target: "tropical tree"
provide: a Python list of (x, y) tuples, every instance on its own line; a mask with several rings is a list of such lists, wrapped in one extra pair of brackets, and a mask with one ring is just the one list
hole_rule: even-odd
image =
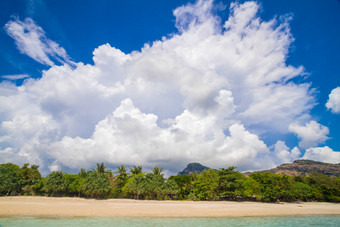
[(164, 198), (168, 199), (173, 198), (178, 198), (178, 194), (180, 193), (180, 188), (174, 180), (168, 179), (165, 184), (163, 190)]
[(153, 173), (147, 173), (145, 176), (145, 180), (143, 186), (145, 191), (144, 192), (146, 198), (149, 199), (160, 199), (164, 196), (165, 180), (162, 173), (161, 175), (159, 171), (159, 174), (157, 175)]
[(288, 182), (287, 178), (283, 177), (281, 177), (281, 175), (268, 172), (261, 173), (257, 172), (254, 172), (249, 176), (259, 183), (260, 187), (260, 192), (262, 199), (262, 201), (269, 202), (275, 202), (281, 199), (281, 200), (285, 200), (284, 197), (286, 196), (286, 192), (288, 185), (286, 186), (283, 184), (288, 184)]
[(211, 169), (207, 169), (209, 170), (203, 170), (198, 176), (197, 180), (193, 182), (194, 186), (192, 192), (196, 195), (198, 199), (203, 200), (217, 200), (218, 198), (218, 182), (219, 178), (218, 175), (215, 170)]
[(117, 169), (116, 173), (119, 174), (116, 176), (124, 181), (126, 181), (128, 177), (127, 169), (125, 165), (121, 164), (123, 165), (118, 166)]
[(135, 175), (141, 174), (143, 171), (142, 170), (142, 166), (133, 166), (133, 168), (130, 168), (130, 172)]
[(77, 196), (79, 197), (81, 192), (80, 188), (82, 184), (85, 180), (85, 178), (83, 178), (76, 174), (70, 174), (66, 173), (64, 174), (63, 175), (63, 179), (65, 187), (65, 194), (67, 194), (73, 196)]
[(43, 184), (43, 179), (38, 169), (40, 167), (37, 165), (31, 165), (31, 167), (29, 167), (29, 163), (25, 163), (20, 169), (21, 174), (22, 176), (24, 188), (23, 187), (23, 192), (32, 195), (38, 193), (41, 188), (42, 188)]
[(278, 194), (278, 199), (281, 201), (286, 201), (291, 202), (295, 200), (294, 187), (294, 177), (283, 174), (277, 174), (275, 175), (277, 179), (277, 180), (280, 190)]
[(236, 199), (236, 190), (240, 188), (241, 184), (240, 180), (244, 178), (244, 175), (237, 171), (235, 171), (236, 167), (232, 166), (226, 169), (223, 168), (217, 171), (218, 177), (219, 175), (218, 183), (218, 187), (219, 195), (223, 197), (226, 197), (230, 199)]
[(155, 166), (152, 170), (152, 173), (156, 176), (162, 176), (163, 178), (164, 174), (161, 172), (163, 172), (163, 168), (160, 168), (156, 166), (156, 168)]
[(97, 166), (95, 170), (96, 172), (100, 174), (101, 173), (105, 173), (106, 171), (106, 165), (105, 167), (104, 163), (98, 163), (96, 164)]
[(6, 163), (8, 164), (0, 164), (0, 194), (6, 195), (10, 195), (11, 194), (15, 195), (20, 192), (24, 184), (21, 171), (20, 170), (19, 166), (11, 163)]
[(108, 176), (104, 173), (100, 173), (92, 171), (88, 171), (86, 177), (84, 181), (80, 187), (80, 191), (85, 194), (84, 195), (97, 198), (103, 197), (107, 196), (110, 192), (111, 188), (110, 182)]
[(177, 175), (175, 176), (170, 176), (168, 180), (168, 181), (170, 180), (174, 181), (178, 185), (179, 191), (177, 194), (177, 199), (178, 199), (182, 200), (187, 198), (193, 188), (193, 181), (194, 179), (192, 175)]
[(78, 176), (82, 178), (86, 178), (87, 174), (87, 173), (86, 169), (81, 168), (80, 173), (79, 171)]
[(307, 181), (310, 186), (312, 191), (313, 196), (312, 194), (313, 199), (320, 201), (327, 201), (340, 202), (340, 182), (339, 178), (331, 178), (323, 174), (317, 173), (312, 173), (307, 177)]
[(134, 174), (131, 178), (129, 178), (124, 186), (123, 185), (122, 191), (124, 195), (125, 196), (130, 197), (135, 199), (139, 199), (144, 196), (145, 188), (144, 186), (145, 182), (145, 175), (142, 173), (138, 174)]
[(37, 165), (24, 164), (21, 168), (15, 164), (9, 163), (5, 164), (0, 164), (0, 195), (35, 194), (44, 191), (48, 194), (55, 196), (67, 195), (68, 196), (84, 196), (100, 198), (109, 196), (114, 197), (128, 197), (138, 199), (187, 199), (194, 198), (200, 200), (216, 200), (224, 197), (230, 199), (237, 199), (241, 197), (246, 200), (253, 200), (269, 202), (282, 201), (288, 201), (288, 202), (300, 200), (307, 201), (319, 201), (340, 202), (340, 177), (332, 178), (326, 175), (315, 173), (310, 174), (307, 176), (298, 176), (294, 177), (282, 174), (275, 174), (268, 172), (259, 173), (255, 172), (248, 177), (235, 170), (236, 168), (232, 166), (226, 169), (221, 169), (217, 171), (211, 169), (202, 171), (200, 174), (195, 173), (188, 175), (184, 175), (170, 176), (168, 179), (164, 178), (163, 169), (156, 166), (153, 168), (151, 173), (144, 173), (141, 166), (135, 166), (130, 169), (131, 174), (127, 174), (127, 168), (123, 165), (117, 166), (117, 174), (114, 178), (111, 171), (106, 169), (106, 166), (102, 163), (98, 163), (96, 168), (91, 171), (87, 171), (82, 168), (78, 174), (70, 174), (59, 171), (53, 172), (44, 178), (42, 178)]
[(308, 201), (313, 199), (313, 193), (311, 186), (301, 181), (295, 181), (294, 183), (291, 191), (292, 195), (292, 200), (295, 201), (297, 200)]
[(126, 183), (129, 177), (126, 166), (122, 164), (123, 165), (118, 166), (116, 171), (115, 173), (117, 174), (114, 180), (114, 193), (115, 197), (121, 197), (122, 195), (122, 189)]
[(240, 196), (245, 199), (250, 200), (256, 200), (258, 201), (262, 199), (261, 193), (260, 190), (260, 184), (252, 178), (250, 177), (245, 177), (247, 178), (243, 178), (238, 181), (240, 183), (240, 187), (236, 189), (235, 194), (236, 192), (236, 195)]
[(61, 195), (64, 191), (65, 192), (67, 187), (64, 182), (65, 179), (63, 177), (64, 173), (60, 171), (55, 171), (51, 173), (45, 178), (45, 182), (44, 186), (45, 190), (47, 193), (51, 193), (51, 196), (57, 195)]

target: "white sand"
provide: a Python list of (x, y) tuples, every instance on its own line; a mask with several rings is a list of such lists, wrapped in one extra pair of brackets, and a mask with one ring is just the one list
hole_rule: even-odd
[(31, 197), (20, 196), (16, 197), (0, 197), (0, 216), (64, 216), (79, 217), (94, 216), (117, 217), (209, 217), (248, 216), (263, 216), (296, 215), (311, 215), (340, 214), (340, 204), (328, 203), (279, 203), (237, 202), (230, 202), (218, 201), (220, 202), (201, 201), (197, 202), (193, 201), (154, 201), (119, 199), (100, 200), (79, 198), (61, 198), (39, 197)]

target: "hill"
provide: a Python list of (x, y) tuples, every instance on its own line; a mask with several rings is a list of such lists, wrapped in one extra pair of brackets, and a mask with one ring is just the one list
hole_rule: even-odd
[(204, 166), (199, 163), (189, 163), (185, 169), (182, 171), (178, 173), (181, 175), (189, 175), (190, 173), (194, 173), (195, 171), (199, 174), (200, 173), (204, 170), (207, 169), (211, 169), (208, 167)]
[(321, 173), (331, 177), (340, 177), (340, 163), (336, 164), (333, 164), (320, 162), (309, 160), (304, 160), (300, 159), (302, 160), (297, 160), (292, 163), (287, 164), (283, 164), (275, 168), (269, 170), (261, 171), (262, 172), (269, 172), (277, 174), (284, 174), (289, 175), (296, 176), (300, 175), (305, 176), (309, 174), (314, 172), (319, 173)]
[[(321, 173), (326, 175), (330, 177), (340, 177), (340, 163), (336, 164), (332, 164), (328, 163), (314, 161), (310, 160), (301, 159), (299, 160), (295, 160), (293, 163), (283, 164), (272, 169), (260, 171), (261, 173), (265, 172), (269, 172), (277, 174), (284, 174), (294, 176), (306, 176), (313, 172), (317, 173)], [(189, 163), (183, 171), (177, 174), (183, 175), (187, 175), (196, 171), (199, 175), (202, 171), (206, 169), (210, 169), (210, 168), (199, 163)], [(242, 173), (246, 175), (251, 175), (251, 172)]]
[[(299, 160), (295, 160), (293, 163), (283, 164), (272, 169), (260, 171), (261, 172), (269, 172), (277, 174), (283, 174), (295, 176), (306, 176), (314, 172), (324, 174), (330, 177), (340, 177), (340, 163), (336, 164), (325, 163), (311, 160), (305, 160), (301, 159)], [(189, 163), (185, 169), (178, 174), (183, 175), (187, 175), (196, 171), (199, 175), (204, 169), (210, 169), (209, 167), (201, 165), (200, 163)], [(245, 175), (250, 175), (252, 172), (246, 172)]]

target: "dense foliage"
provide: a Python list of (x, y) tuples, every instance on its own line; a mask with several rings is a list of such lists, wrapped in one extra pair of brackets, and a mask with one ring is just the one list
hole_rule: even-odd
[(162, 200), (166, 199), (189, 200), (245, 200), (269, 202), (285, 201), (289, 202), (298, 201), (319, 201), (340, 202), (340, 177), (334, 178), (318, 173), (313, 173), (307, 176), (292, 176), (267, 172), (263, 173), (255, 172), (248, 176), (236, 171), (234, 166), (221, 170), (205, 169), (199, 174), (182, 175), (170, 176), (167, 180), (164, 176), (162, 168), (154, 167), (150, 173), (144, 172), (141, 165), (128, 169), (124, 165), (118, 166), (116, 171), (108, 170), (103, 163), (97, 164), (97, 168), (87, 171), (82, 168), (78, 174), (71, 174), (58, 171), (53, 172), (43, 178), (38, 170), (39, 166), (26, 164), (21, 167), (11, 163), (0, 164), (0, 195), (36, 195), (59, 196), (78, 196), (96, 198), (122, 198), (145, 199), (155, 199)]

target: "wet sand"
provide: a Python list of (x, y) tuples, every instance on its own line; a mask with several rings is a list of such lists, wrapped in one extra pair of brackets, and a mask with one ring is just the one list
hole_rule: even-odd
[(34, 197), (18, 196), (16, 197), (0, 197), (0, 216), (48, 216), (71, 217), (172, 217), (230, 217), (261, 216), (275, 216), (298, 215), (328, 215), (333, 214), (340, 215), (340, 204), (330, 203), (265, 203), (253, 202), (197, 201), (153, 201), (121, 199), (115, 199), (101, 200), (78, 198), (68, 198)]

